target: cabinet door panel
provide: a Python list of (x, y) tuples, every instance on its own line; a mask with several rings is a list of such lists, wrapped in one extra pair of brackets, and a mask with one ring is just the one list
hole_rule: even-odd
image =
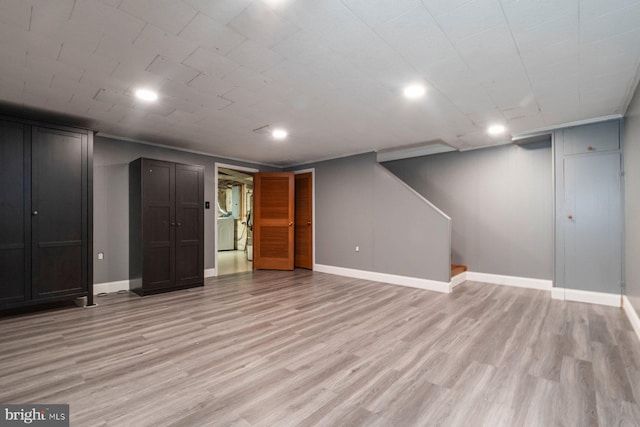
[(80, 134), (52, 129), (35, 127), (33, 131), (32, 183), (33, 187), (32, 199), (33, 255), (33, 287), (34, 297), (41, 298), (60, 296), (86, 290), (86, 238), (87, 234), (86, 173), (86, 139)]
[(0, 122), (0, 190), (0, 304), (5, 304), (19, 302), (29, 298), (30, 288), (28, 284), (30, 280), (28, 261), (29, 257), (25, 256), (30, 229), (29, 214), (29, 168), (29, 145), (25, 140), (26, 133), (23, 125), (9, 122)]
[(174, 286), (175, 280), (175, 271), (174, 267), (175, 259), (175, 212), (174, 173), (175, 167), (174, 163), (144, 159), (142, 164), (143, 186), (143, 215), (144, 219), (143, 232), (143, 288), (148, 289), (160, 289)]
[(180, 286), (202, 281), (204, 274), (204, 243), (203, 239), (204, 219), (203, 207), (204, 193), (204, 181), (203, 168), (198, 166), (176, 164), (176, 221), (177, 225), (176, 232), (176, 284)]

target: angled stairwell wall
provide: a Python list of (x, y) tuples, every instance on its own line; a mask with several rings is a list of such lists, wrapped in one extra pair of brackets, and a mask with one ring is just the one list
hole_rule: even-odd
[(449, 292), (451, 246), (450, 241), (450, 218), (430, 203), (426, 199), (379, 164), (374, 153), (359, 155), (301, 166), (296, 169), (315, 168), (316, 265), (315, 270), (403, 285)]

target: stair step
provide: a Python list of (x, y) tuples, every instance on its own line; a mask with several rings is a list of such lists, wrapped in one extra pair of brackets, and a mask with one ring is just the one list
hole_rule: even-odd
[(451, 264), (451, 276), (452, 278), (468, 270), (468, 267), (464, 265)]

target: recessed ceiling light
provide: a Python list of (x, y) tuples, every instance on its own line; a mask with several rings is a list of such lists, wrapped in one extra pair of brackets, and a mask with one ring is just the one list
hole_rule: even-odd
[(288, 132), (286, 130), (282, 129), (275, 129), (272, 131), (272, 135), (274, 139), (280, 140), (284, 139), (288, 136)]
[(135, 91), (135, 96), (140, 99), (142, 100), (151, 102), (152, 101), (156, 101), (158, 98), (158, 94), (155, 92), (151, 90), (145, 89), (139, 89)]
[(405, 97), (409, 99), (414, 99), (422, 97), (426, 92), (426, 88), (424, 85), (420, 84), (414, 84), (406, 87), (405, 87), (403, 92)]
[(507, 130), (506, 129), (504, 125), (497, 124), (495, 125), (491, 125), (488, 129), (488, 133), (491, 135), (498, 135), (503, 133)]

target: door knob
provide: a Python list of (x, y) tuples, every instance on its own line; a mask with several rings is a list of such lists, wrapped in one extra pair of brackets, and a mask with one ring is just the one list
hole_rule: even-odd
[(569, 220), (573, 220), (573, 216), (570, 214), (569, 213), (568, 218)]

